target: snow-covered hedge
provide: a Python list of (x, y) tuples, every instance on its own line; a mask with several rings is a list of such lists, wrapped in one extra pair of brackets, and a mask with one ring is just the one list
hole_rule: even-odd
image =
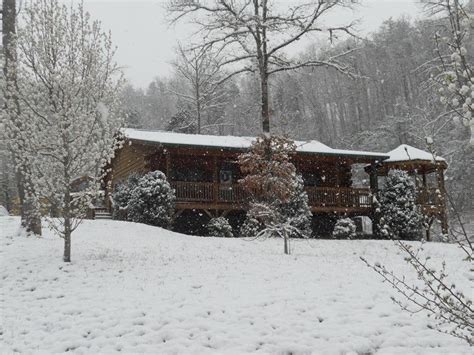
[(337, 221), (333, 232), (333, 237), (339, 239), (351, 239), (355, 237), (356, 237), (356, 226), (352, 219), (350, 218), (342, 218)]
[(233, 237), (233, 233), (232, 228), (227, 219), (223, 217), (219, 217), (215, 218), (212, 218), (207, 225), (207, 228), (208, 236), (214, 237), (231, 238)]
[(154, 171), (144, 175), (138, 179), (136, 186), (130, 192), (130, 199), (127, 206), (127, 219), (134, 222), (143, 223), (156, 226), (165, 227), (169, 227), (171, 223), (175, 204), (175, 193), (168, 182), (164, 173), (160, 171)]

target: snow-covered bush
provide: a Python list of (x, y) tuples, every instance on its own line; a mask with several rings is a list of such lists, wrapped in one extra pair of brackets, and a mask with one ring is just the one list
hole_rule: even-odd
[(5, 206), (0, 205), (0, 216), (9, 216), (8, 210), (4, 207)]
[(154, 171), (144, 175), (139, 179), (135, 188), (131, 190), (131, 195), (128, 207), (127, 216), (130, 221), (163, 227), (168, 227), (171, 223), (174, 211), (175, 197), (175, 193), (168, 182), (164, 173), (160, 171)]
[(240, 232), (239, 233), (241, 237), (254, 237), (258, 235), (265, 227), (264, 223), (259, 222), (253, 214), (253, 209), (249, 209), (247, 212), (244, 222), (241, 226), (240, 228)]
[(233, 237), (233, 233), (232, 228), (227, 219), (223, 217), (219, 217), (215, 218), (212, 218), (207, 225), (207, 228), (208, 236), (214, 237), (231, 238)]
[(422, 234), (423, 216), (419, 207), (416, 203), (416, 192), (415, 183), (405, 171), (395, 170), (391, 170), (388, 174), (384, 187), (379, 193), (378, 200), (380, 212), (379, 233), (381, 237), (393, 239), (403, 239), (407, 240), (420, 239)]
[(351, 218), (341, 218), (336, 222), (333, 233), (333, 237), (339, 239), (351, 239), (355, 237), (356, 235), (356, 226)]
[(128, 207), (133, 189), (137, 186), (140, 175), (135, 173), (128, 176), (126, 181), (119, 183), (115, 188), (115, 190), (112, 195), (112, 213), (113, 219), (122, 220), (128, 220)]

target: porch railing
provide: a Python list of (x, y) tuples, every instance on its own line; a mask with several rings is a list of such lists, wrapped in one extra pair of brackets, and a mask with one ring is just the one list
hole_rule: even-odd
[[(177, 202), (215, 203), (224, 204), (244, 204), (248, 201), (249, 197), (248, 193), (238, 184), (222, 184), (210, 182), (189, 182), (175, 181), (170, 183), (175, 190)], [(367, 188), (327, 187), (305, 187), (311, 207), (322, 208), (371, 208), (373, 204), (373, 199), (371, 190)], [(417, 191), (417, 204), (424, 206), (439, 206), (443, 204), (443, 197), (439, 190), (432, 188), (427, 188)]]
[(310, 205), (314, 207), (337, 207), (360, 208), (370, 208), (372, 205), (372, 197), (371, 190), (367, 188), (356, 188), (334, 187), (305, 187), (308, 196)]
[[(249, 196), (245, 190), (238, 184), (222, 184), (210, 182), (187, 182), (175, 181), (170, 183), (175, 190), (177, 202), (225, 203), (234, 204), (245, 204), (248, 200)], [(372, 205), (372, 199), (371, 190), (362, 188), (312, 187), (306, 187), (310, 206), (315, 207), (327, 207), (370, 208)]]
[(177, 202), (213, 202), (236, 203), (244, 203), (247, 199), (247, 194), (241, 186), (236, 184), (229, 185), (210, 182), (186, 182), (176, 181), (170, 183), (175, 190)]

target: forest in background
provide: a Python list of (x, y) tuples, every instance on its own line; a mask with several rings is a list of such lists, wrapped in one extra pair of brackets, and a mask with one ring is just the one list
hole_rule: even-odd
[[(273, 122), (272, 132), (283, 133), (298, 140), (318, 140), (335, 148), (362, 149), (386, 152), (404, 143), (426, 150), (426, 137), (432, 137), (437, 153), (447, 159), (449, 166), (447, 173), (447, 186), (458, 208), (467, 211), (474, 210), (474, 185), (471, 180), (474, 173), (474, 149), (469, 143), (469, 130), (448, 113), (430, 82), (429, 63), (434, 59), (435, 45), (433, 34), (438, 23), (432, 19), (413, 22), (406, 18), (387, 20), (369, 39), (361, 40), (350, 39), (335, 46), (315, 43), (304, 51), (300, 56), (331, 55), (353, 49), (344, 59), (355, 71), (357, 77), (351, 78), (331, 68), (320, 67), (280, 73), (272, 78), (270, 84), (272, 88), (271, 106)], [(169, 130), (196, 134), (195, 104), (189, 79), (183, 74), (182, 55), (178, 50), (174, 74), (167, 78), (155, 78), (145, 90), (126, 85), (123, 94), (122, 106), (128, 127)], [(250, 74), (233, 78), (210, 90), (207, 105), (203, 105), (200, 114), (200, 132), (206, 134), (255, 136), (261, 132), (258, 87), (255, 77)], [(0, 203), (6, 205), (15, 192), (14, 175), (6, 156), (0, 160), (1, 174)], [(206, 63), (206, 75), (212, 67), (212, 60)], [(472, 44), (468, 49), (471, 54), (474, 50)]]

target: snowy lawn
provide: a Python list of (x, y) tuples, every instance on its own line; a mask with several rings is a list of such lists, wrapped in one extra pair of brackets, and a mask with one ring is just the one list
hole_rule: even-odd
[[(391, 242), (311, 240), (293, 242), (293, 256), (283, 256), (281, 240), (250, 241), (235, 239), (201, 238), (181, 235), (144, 225), (113, 221), (86, 221), (73, 236), (72, 264), (61, 262), (63, 242), (46, 230), (42, 239), (14, 237), (19, 220), (15, 217), (0, 217), (0, 353), (19, 352), (59, 352), (72, 351), (76, 353), (118, 352), (177, 353), (252, 353), (381, 354), (467, 354), (473, 351), (461, 341), (428, 328), (428, 320), (421, 314), (411, 316), (401, 311), (389, 298), (394, 292), (360, 261), (359, 256), (386, 264), (402, 273), (408, 271), (402, 256)], [(446, 259), (458, 285), (468, 288), (468, 264), (460, 261), (458, 250), (453, 246), (432, 243), (426, 248), (435, 260)]]

